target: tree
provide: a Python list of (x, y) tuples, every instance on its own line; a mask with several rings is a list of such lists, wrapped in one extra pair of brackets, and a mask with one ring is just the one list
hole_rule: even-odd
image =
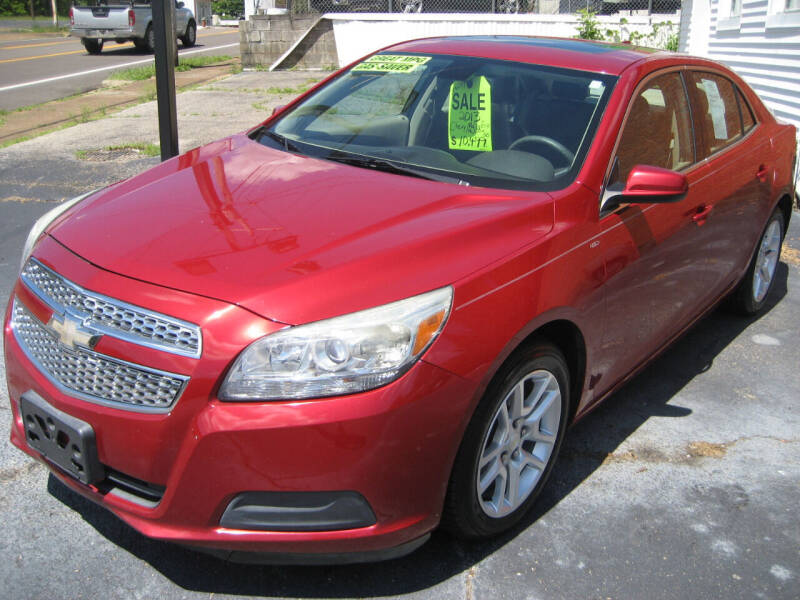
[(212, 0), (212, 13), (220, 15), (233, 16), (237, 17), (244, 14), (244, 0)]

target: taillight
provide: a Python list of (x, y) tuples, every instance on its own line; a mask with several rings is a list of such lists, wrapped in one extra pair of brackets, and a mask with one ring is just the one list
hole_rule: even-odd
[(129, 27), (133, 27), (135, 24), (135, 13), (133, 9), (129, 9), (128, 12), (128, 21)]
[(73, 26), (74, 26), (74, 14), (73, 9), (71, 6), (69, 12), (70, 25)]

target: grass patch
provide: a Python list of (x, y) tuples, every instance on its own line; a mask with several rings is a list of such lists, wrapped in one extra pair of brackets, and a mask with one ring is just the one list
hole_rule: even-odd
[(57, 26), (50, 24), (52, 25), (35, 25), (28, 27), (17, 28), (11, 29), (12, 32), (17, 33), (60, 33), (67, 34), (70, 30), (70, 26)]
[[(232, 57), (228, 55), (220, 55), (218, 56), (194, 56), (180, 59), (180, 64), (174, 69), (179, 72), (184, 72), (196, 68), (204, 67), (227, 61), (232, 60)], [(131, 68), (115, 72), (110, 75), (109, 79), (129, 81), (137, 81), (146, 80), (155, 77), (155, 65), (151, 64)]]
[(155, 69), (154, 65), (143, 65), (145, 66), (135, 67), (112, 73), (108, 78), (114, 80), (135, 81), (146, 80), (155, 76)]
[[(130, 150), (135, 150), (143, 156), (150, 157), (157, 157), (161, 155), (160, 146), (161, 145), (143, 142), (137, 142), (128, 144), (108, 146), (102, 149), (105, 151)], [(77, 159), (86, 160), (93, 154), (97, 152), (97, 150), (78, 150), (75, 153)]]
[(186, 58), (180, 58), (180, 65), (176, 69), (180, 71), (185, 71), (194, 68), (204, 67), (222, 62), (225, 62), (233, 59), (233, 57), (226, 55), (221, 55), (207, 56), (193, 56)]
[(0, 110), (0, 127), (4, 126), (6, 122), (6, 118), (5, 118), (9, 111), (5, 110)]
[(110, 150), (117, 150), (130, 149), (137, 150), (145, 156), (152, 157), (159, 156), (161, 155), (160, 146), (161, 145), (143, 142), (139, 142), (115, 146), (110, 146), (105, 149)]
[(77, 125), (78, 121), (72, 120), (53, 127), (45, 129), (41, 131), (0, 142), (0, 149), (8, 147), (15, 144), (31, 140), (46, 134), (65, 129)]
[(297, 94), (301, 93), (306, 90), (302, 88), (282, 87), (271, 87), (267, 89), (267, 93), (274, 94)]

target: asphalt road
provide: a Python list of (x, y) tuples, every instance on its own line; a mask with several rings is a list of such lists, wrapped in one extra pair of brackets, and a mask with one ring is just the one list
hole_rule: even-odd
[[(153, 60), (152, 55), (147, 55), (134, 48), (130, 41), (122, 44), (106, 43), (101, 55), (88, 55), (77, 38), (56, 38), (31, 35), (27, 40), (0, 41), (0, 110), (10, 110), (64, 97), (94, 89), (116, 69), (148, 63)], [(221, 27), (217, 28), (202, 28), (198, 31), (196, 47), (184, 49), (179, 42), (179, 56), (202, 54), (239, 56), (239, 34), (237, 28)]]
[[(511, 533), (490, 542), (466, 544), (437, 533), (420, 550), (403, 559), (372, 565), (309, 568), (231, 565), (180, 547), (147, 539), (50, 477), (45, 468), (7, 444), (10, 414), (5, 388), (0, 388), (0, 512), (3, 516), (0, 564), (0, 598), (42, 598), (354, 598), (397, 597), (417, 600), (598, 599), (797, 599), (800, 588), (800, 524), (797, 513), (800, 484), (800, 380), (797, 376), (800, 341), (800, 213), (795, 212), (767, 309), (760, 317), (744, 319), (718, 311), (710, 315), (622, 390), (569, 431), (552, 478), (531, 515)], [(83, 162), (63, 148), (81, 136), (98, 138), (117, 124), (117, 138), (151, 113), (138, 106), (107, 120), (88, 123), (0, 151), (0, 303), (5, 304), (17, 273), (20, 250), (30, 223), (58, 200), (129, 175), (155, 163), (155, 158), (108, 163)], [(267, 73), (243, 73), (227, 80), (248, 89), (236, 95), (232, 83), (216, 83), (208, 93), (197, 90), (183, 94), (179, 104), (188, 116), (204, 106), (223, 115), (209, 119), (209, 127), (245, 110), (257, 96), (251, 90), (275, 85)]]

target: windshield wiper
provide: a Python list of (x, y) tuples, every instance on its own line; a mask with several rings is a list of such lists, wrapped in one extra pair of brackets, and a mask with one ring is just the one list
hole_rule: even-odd
[(257, 136), (266, 136), (280, 144), (286, 152), (301, 152), (300, 148), (286, 137), (271, 130), (263, 127), (257, 131)]
[(441, 182), (452, 183), (463, 185), (469, 185), (469, 183), (464, 181), (457, 177), (453, 177), (435, 174), (424, 171), (403, 166), (387, 159), (372, 157), (353, 155), (336, 153), (332, 153), (324, 157), (326, 159), (354, 166), (392, 173)]

